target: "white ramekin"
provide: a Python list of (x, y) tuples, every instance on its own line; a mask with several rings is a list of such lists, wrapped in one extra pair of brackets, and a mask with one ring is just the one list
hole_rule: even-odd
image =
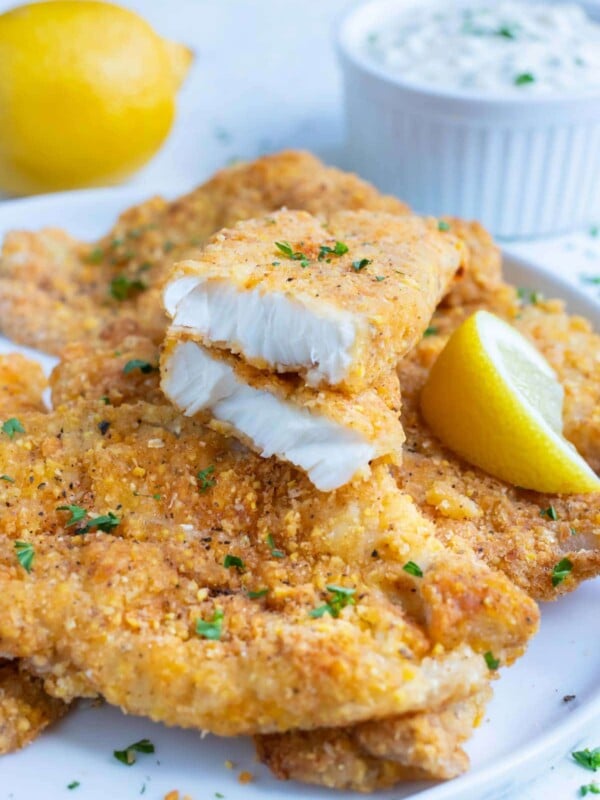
[[(377, 185), (381, 190), (400, 196), (418, 212), (436, 215), (449, 214), (480, 221), (499, 237), (529, 237), (555, 234), (596, 223), (600, 217), (600, 92), (549, 97), (538, 96), (496, 97), (470, 92), (417, 86), (375, 64), (365, 52), (364, 41), (369, 32), (379, 30), (405, 10), (431, 0), (373, 0), (351, 9), (342, 19), (337, 32), (338, 49), (343, 68), (347, 125), (347, 166)], [(582, 3), (592, 18), (600, 18), (599, 6)]]

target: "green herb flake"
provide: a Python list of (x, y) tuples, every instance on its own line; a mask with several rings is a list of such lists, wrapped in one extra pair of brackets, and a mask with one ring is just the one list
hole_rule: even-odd
[(540, 509), (540, 516), (545, 516), (549, 519), (553, 521), (558, 521), (558, 515), (553, 505), (548, 506), (550, 507), (544, 509)]
[(1, 430), (12, 439), (16, 433), (25, 433), (25, 429), (19, 419), (15, 418), (10, 418), (2, 424)]
[(579, 790), (580, 796), (584, 797), (589, 794), (600, 795), (600, 786), (597, 782), (593, 782), (586, 785), (582, 785)]
[(384, 281), (386, 278), (386, 276), (375, 276), (375, 280), (378, 282)]
[(321, 261), (332, 255), (339, 256), (343, 255), (347, 253), (349, 249), (345, 243), (338, 241), (337, 240), (333, 248), (326, 245), (321, 245), (319, 248), (318, 260)]
[(600, 276), (587, 276), (583, 275), (579, 277), (581, 277), (581, 281), (592, 285), (600, 285)]
[(224, 796), (225, 797), (222, 793), (218, 792), (215, 792), (215, 795), (214, 795), (217, 800), (224, 800)]
[(69, 527), (74, 525), (84, 519), (87, 515), (87, 511), (83, 508), (77, 505), (64, 505), (56, 508), (57, 511), (66, 511), (70, 512), (71, 516), (65, 525), (65, 527)]
[(197, 475), (197, 479), (199, 482), (199, 491), (203, 493), (216, 485), (216, 479), (210, 477), (215, 471), (215, 465), (211, 465), (206, 468), (198, 471)]
[(497, 36), (513, 40), (517, 38), (517, 30), (515, 26), (504, 25), (504, 26), (499, 27), (495, 33)]
[(413, 561), (408, 561), (402, 568), (405, 572), (415, 577), (423, 577), (423, 572), (419, 566)]
[(144, 360), (138, 359), (133, 359), (128, 361), (123, 368), (123, 373), (126, 375), (137, 369), (139, 369), (143, 374), (148, 374), (156, 370), (157, 368), (148, 362)]
[(195, 631), (197, 635), (203, 638), (211, 640), (220, 640), (222, 633), (222, 624), (224, 616), (224, 612), (220, 609), (216, 609), (214, 613), (212, 619), (208, 621), (197, 618), (195, 625)]
[(105, 395), (100, 398), (100, 399), (104, 405), (110, 405), (110, 400), (109, 396)]
[(19, 564), (24, 568), (27, 573), (31, 572), (33, 562), (35, 554), (34, 549), (32, 544), (21, 540), (16, 540), (14, 546)]
[(100, 248), (96, 248), (91, 250), (87, 257), (87, 262), (94, 264), (98, 264), (102, 261), (104, 257), (104, 251)]
[(428, 326), (425, 330), (423, 334), (424, 337), (427, 337), (435, 335), (438, 333), (438, 328), (434, 326)]
[(130, 298), (137, 293), (145, 290), (148, 287), (140, 279), (131, 279), (124, 275), (118, 275), (110, 282), (110, 295), (115, 299), (119, 301), (124, 301)]
[(489, 670), (497, 670), (500, 665), (500, 660), (494, 657), (493, 653), (491, 651), (487, 651), (484, 655), (484, 659)]
[(235, 568), (240, 571), (243, 571), (245, 567), (243, 560), (239, 556), (231, 555), (227, 554), (224, 559), (223, 564), (224, 568)]
[(302, 268), (306, 268), (310, 265), (310, 261), (306, 255), (300, 251), (294, 251), (290, 243), (286, 241), (282, 241), (280, 242), (275, 242), (275, 245), (279, 251), (291, 260), (300, 261)]
[(269, 588), (264, 588), (259, 590), (253, 591), (248, 591), (247, 595), (249, 599), (258, 599), (266, 596), (269, 592)]
[(275, 558), (284, 558), (286, 553), (276, 548), (272, 534), (268, 534), (265, 541), (270, 550), (271, 556)]
[(118, 751), (118, 750), (113, 751), (113, 754), (116, 759), (127, 766), (133, 765), (136, 761), (136, 753), (148, 754), (152, 754), (156, 751), (154, 745), (147, 739), (143, 739), (130, 745), (123, 750)]
[(514, 85), (519, 86), (527, 85), (531, 84), (535, 82), (535, 78), (533, 74), (528, 72), (524, 72), (519, 74), (514, 77)]
[(518, 287), (517, 290), (517, 297), (522, 304), (528, 304), (535, 305), (543, 299), (543, 295), (538, 291), (522, 287)]
[(66, 788), (69, 790), (73, 790), (79, 787), (80, 786), (80, 782), (78, 781), (72, 781), (72, 782), (68, 784)]
[(76, 534), (81, 535), (85, 534), (94, 529), (107, 533), (111, 532), (114, 528), (118, 526), (121, 520), (112, 512), (108, 512), (108, 513), (89, 520), (83, 528), (77, 530)]
[(326, 586), (327, 591), (332, 595), (328, 602), (310, 611), (309, 616), (313, 618), (318, 618), (322, 617), (326, 614), (330, 614), (332, 617), (337, 618), (342, 610), (349, 605), (355, 605), (355, 600), (354, 595), (356, 591), (354, 588), (348, 588), (332, 584)]
[(358, 272), (367, 267), (372, 262), (368, 259), (364, 258), (363, 259), (352, 262), (352, 267), (354, 271)]
[(573, 537), (574, 536), (578, 535), (578, 531), (573, 527), (570, 527), (570, 533)]
[(572, 752), (571, 754), (575, 762), (586, 769), (596, 772), (600, 767), (600, 746), (591, 750), (587, 748), (584, 750)]
[(167, 253), (171, 252), (175, 247), (176, 246), (174, 242), (170, 241), (166, 241), (163, 246), (163, 250), (166, 254)]
[(446, 232), (450, 230), (450, 224), (444, 220), (440, 220), (438, 223), (438, 230), (442, 232)]
[(597, 238), (600, 234), (600, 225), (593, 225), (589, 230), (589, 235), (592, 237)]
[(8, 475), (4, 474), (2, 475), (0, 475), (0, 480), (2, 480), (11, 483), (15, 483), (15, 479), (14, 479)]
[(573, 567), (572, 561), (565, 557), (556, 564), (553, 569), (551, 578), (553, 587), (555, 587), (562, 583), (571, 572)]

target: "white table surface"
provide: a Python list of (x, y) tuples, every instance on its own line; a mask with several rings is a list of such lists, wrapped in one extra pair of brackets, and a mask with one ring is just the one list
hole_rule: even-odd
[[(142, 13), (163, 35), (190, 45), (196, 53), (194, 66), (180, 94), (178, 117), (170, 138), (155, 159), (129, 183), (159, 193), (162, 186), (190, 188), (232, 159), (249, 159), (284, 148), (306, 148), (333, 164), (349, 168), (344, 159), (340, 78), (330, 37), (337, 17), (348, 4), (348, 0), (164, 0), (129, 0), (121, 3)], [(581, 276), (600, 276), (600, 233), (591, 229), (560, 238), (505, 244), (506, 248), (532, 260), (582, 286), (600, 301), (600, 285), (584, 283)], [(567, 751), (542, 778), (510, 795), (510, 800), (560, 800), (579, 796), (578, 788), (596, 776), (571, 762)], [(600, 719), (585, 738), (583, 746), (600, 746)], [(0, 0), (0, 11), (15, 4)]]

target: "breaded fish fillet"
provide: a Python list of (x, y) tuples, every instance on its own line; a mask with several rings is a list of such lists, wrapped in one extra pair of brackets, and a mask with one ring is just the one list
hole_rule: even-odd
[(344, 728), (325, 728), (314, 731), (295, 731), (256, 737), (257, 755), (278, 778), (302, 781), (332, 788), (368, 792), (390, 787), (404, 781), (449, 779), (461, 774), (468, 768), (469, 761), (461, 745), (469, 738), (483, 717), (486, 704), (492, 694), (489, 686), (483, 691), (468, 698), (449, 704), (436, 711), (409, 714), (395, 718), (368, 722)]
[[(8, 661), (0, 659), (0, 755), (20, 748), (32, 741), (46, 727), (65, 713), (67, 705), (46, 695), (41, 680), (25, 673), (16, 661)], [(46, 387), (46, 379), (39, 365), (15, 353), (0, 357), (0, 422), (9, 419), (18, 419), (22, 412), (39, 411), (44, 410), (42, 393)], [(1, 480), (10, 484), (10, 464), (5, 462), (0, 465)], [(0, 653), (3, 646), (0, 640)]]
[(0, 325), (3, 333), (14, 340), (57, 355), (68, 342), (97, 337), (108, 327), (129, 321), (131, 333), (144, 333), (158, 342), (162, 337), (166, 323), (160, 300), (161, 286), (174, 261), (193, 256), (208, 237), (224, 226), (231, 226), (240, 220), (263, 215), (285, 206), (327, 216), (341, 209), (368, 209), (393, 213), (406, 213), (406, 206), (394, 198), (382, 196), (371, 186), (353, 175), (325, 166), (309, 153), (289, 151), (261, 158), (256, 161), (227, 168), (189, 194), (170, 202), (157, 197), (125, 211), (109, 233), (93, 245), (77, 241), (61, 230), (49, 229), (34, 233), (16, 231), (5, 237), (0, 262)]
[[(161, 355), (161, 386), (165, 394), (185, 415), (208, 421), (211, 427), (227, 435), (235, 435), (263, 457), (275, 456), (291, 463), (305, 471), (313, 484), (321, 491), (329, 491), (340, 487), (357, 477), (368, 477), (372, 460), (383, 458), (399, 464), (404, 435), (399, 418), (399, 409), (390, 409), (375, 389), (367, 389), (350, 397), (328, 389), (314, 390), (304, 386), (303, 381), (294, 376), (284, 378), (257, 370), (222, 350), (209, 350), (189, 339), (168, 337)], [(396, 394), (399, 407), (399, 387)]]
[[(487, 563), (503, 571), (529, 594), (539, 600), (549, 600), (571, 590), (582, 580), (600, 574), (600, 493), (585, 495), (548, 495), (525, 490), (505, 483), (468, 464), (440, 444), (428, 429), (419, 412), (419, 393), (432, 363), (450, 334), (476, 306), (438, 310), (431, 325), (438, 333), (424, 339), (398, 369), (403, 390), (403, 423), (407, 437), (402, 469), (396, 474), (400, 487), (411, 495), (424, 513), (435, 522), (439, 535), (453, 547), (466, 540)], [(594, 468), (600, 464), (600, 338), (583, 318), (567, 315), (560, 300), (524, 305), (513, 288), (506, 286), (481, 297), (478, 305), (503, 316), (532, 341), (548, 360), (565, 389), (564, 432)], [(566, 556), (574, 567), (565, 580), (553, 586), (552, 569)]]
[(171, 331), (181, 330), (206, 346), (225, 348), (259, 369), (301, 374), (309, 386), (335, 386), (354, 393), (377, 384), (380, 378), (394, 371), (396, 365), (423, 334), (436, 307), (466, 259), (465, 243), (444, 230), (440, 231), (436, 220), (363, 211), (335, 213), (324, 223), (305, 212), (283, 211), (262, 219), (247, 221), (214, 235), (198, 258), (176, 264), (164, 292), (165, 307), (172, 320)]
[[(504, 578), (471, 557), (452, 553), (438, 542), (431, 527), (381, 467), (357, 490), (318, 494), (300, 473), (271, 459), (258, 459), (238, 444), (179, 416), (172, 408), (140, 402), (115, 408), (100, 401), (65, 405), (50, 414), (31, 413), (20, 416), (26, 433), (0, 439), (0, 460), (11, 465), (14, 482), (0, 489), (7, 513), (0, 519), (0, 636), (3, 652), (43, 678), (48, 692), (63, 698), (98, 693), (126, 710), (174, 724), (232, 734), (342, 724), (434, 707), (484, 689), (489, 673), (482, 654), (491, 649), (506, 663), (520, 653), (537, 624), (537, 607)], [(23, 537), (34, 547), (35, 561), (29, 574), (19, 563), (12, 544)], [(418, 565), (422, 578), (402, 568), (410, 561)]]

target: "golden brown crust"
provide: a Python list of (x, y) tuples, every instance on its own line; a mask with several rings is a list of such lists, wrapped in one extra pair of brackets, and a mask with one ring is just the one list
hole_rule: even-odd
[[(400, 201), (380, 195), (373, 187), (355, 176), (326, 166), (309, 153), (288, 151), (222, 170), (206, 183), (187, 195), (170, 202), (155, 197), (124, 212), (106, 235), (92, 245), (76, 241), (62, 231), (50, 229), (36, 233), (17, 231), (5, 237), (0, 265), (0, 322), (3, 332), (14, 340), (58, 355), (69, 342), (100, 337), (103, 330), (124, 320), (133, 321), (136, 331), (160, 342), (166, 323), (160, 300), (160, 287), (173, 261), (194, 256), (207, 238), (221, 228), (255, 216), (260, 216), (285, 206), (325, 216), (341, 209), (369, 209), (403, 214), (407, 209)], [(110, 285), (115, 278), (118, 282), (113, 293)], [(115, 299), (120, 290), (124, 300)]]
[(25, 746), (35, 739), (46, 727), (61, 718), (67, 712), (67, 705), (59, 700), (52, 698), (44, 691), (42, 679), (33, 677), (19, 668), (16, 663), (0, 660), (0, 755), (9, 753)]
[[(176, 263), (167, 283), (196, 278), (200, 281), (225, 283), (240, 294), (257, 290), (261, 296), (279, 296), (301, 307), (316, 318), (338, 315), (354, 327), (355, 335), (347, 373), (334, 382), (322, 377), (321, 384), (334, 383), (340, 389), (355, 392), (377, 384), (380, 378), (394, 371), (396, 364), (414, 345), (423, 334), (434, 310), (466, 258), (466, 248), (461, 239), (439, 229), (437, 220), (367, 211), (342, 211), (332, 215), (324, 223), (307, 213), (283, 210), (262, 218), (241, 222), (235, 228), (222, 230), (209, 240), (198, 259)], [(260, 369), (307, 374), (307, 364), (272, 364), (243, 350), (241, 343), (212, 341), (198, 331), (193, 334), (207, 346), (222, 347), (240, 355), (249, 363)], [(287, 257), (278, 250), (276, 242), (289, 244), (294, 254), (302, 254), (304, 261)], [(347, 247), (347, 252), (322, 258), (324, 246), (333, 250), (338, 241)], [(179, 321), (175, 313), (174, 326)]]

